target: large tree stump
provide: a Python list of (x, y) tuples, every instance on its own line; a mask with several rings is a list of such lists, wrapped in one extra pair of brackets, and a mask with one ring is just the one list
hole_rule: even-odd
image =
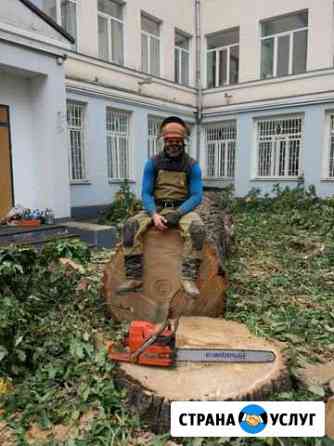
[(162, 368), (142, 366), (125, 363), (120, 364), (116, 382), (128, 390), (128, 407), (142, 418), (156, 434), (170, 431), (170, 401), (191, 400), (262, 400), (269, 392), (287, 389), (289, 385), (288, 372), (280, 349), (280, 345), (252, 335), (244, 325), (236, 322), (204, 317), (186, 317), (181, 319), (176, 336), (176, 347), (204, 347), (273, 350), (276, 355), (276, 360), (272, 363), (251, 364), (233, 363), (178, 363), (175, 368)]
[(190, 299), (184, 292), (180, 282), (183, 242), (178, 230), (169, 230), (162, 233), (154, 228), (147, 230), (144, 240), (144, 292), (132, 292), (124, 294), (118, 294), (114, 291), (124, 279), (124, 260), (123, 247), (119, 245), (113, 258), (106, 266), (103, 281), (102, 293), (106, 301), (108, 313), (116, 320), (120, 321), (145, 320), (155, 322), (160, 322), (168, 315), (172, 318), (176, 318), (179, 314), (217, 317), (223, 314), (224, 306), (224, 293), (227, 287), (227, 280), (220, 266), (215, 249), (207, 242), (203, 249), (203, 259), (197, 284), (201, 295), (195, 300)]

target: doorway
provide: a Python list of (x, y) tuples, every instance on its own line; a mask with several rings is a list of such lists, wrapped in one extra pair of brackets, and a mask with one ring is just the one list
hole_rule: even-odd
[(4, 105), (0, 105), (0, 218), (4, 217), (13, 205), (13, 187), (12, 168), (11, 151), (10, 136), (9, 113), (9, 107)]

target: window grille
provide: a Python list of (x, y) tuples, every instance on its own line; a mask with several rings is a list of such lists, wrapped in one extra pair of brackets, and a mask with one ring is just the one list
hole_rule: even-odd
[(124, 179), (129, 178), (129, 113), (122, 111), (107, 108), (106, 113), (106, 125), (107, 143), (108, 175), (110, 179)]
[(217, 125), (205, 128), (205, 133), (207, 153), (207, 177), (218, 178), (233, 178), (235, 174), (235, 163), (237, 131), (235, 123), (231, 123), (227, 124)]
[(299, 177), (301, 170), (302, 127), (302, 118), (287, 118), (285, 119), (262, 120), (257, 123), (257, 176), (262, 177)]
[(334, 114), (330, 115), (330, 138), (329, 157), (329, 166), (328, 175), (331, 179), (332, 178), (334, 177)]
[(150, 158), (160, 152), (163, 148), (163, 143), (161, 138), (160, 137), (160, 126), (163, 120), (163, 118), (155, 117), (149, 117), (148, 120), (148, 158)]
[(85, 105), (73, 102), (67, 102), (67, 118), (68, 136), (68, 140), (70, 155), (70, 176), (72, 181), (78, 181), (86, 179), (85, 150)]
[(142, 14), (141, 21), (141, 27), (142, 61), (142, 70), (146, 73), (151, 74), (156, 76), (160, 76), (160, 25), (155, 21), (149, 18)]

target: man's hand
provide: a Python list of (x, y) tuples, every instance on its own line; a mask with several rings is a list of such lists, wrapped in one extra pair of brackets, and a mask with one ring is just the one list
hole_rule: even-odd
[(166, 218), (157, 213), (156, 213), (152, 215), (152, 218), (154, 225), (157, 229), (161, 231), (166, 231), (164, 230), (168, 229), (167, 222)]
[(177, 211), (172, 211), (170, 212), (166, 215), (167, 225), (170, 228), (174, 228), (178, 226), (179, 221), (181, 217), (182, 216), (180, 212), (176, 210)]

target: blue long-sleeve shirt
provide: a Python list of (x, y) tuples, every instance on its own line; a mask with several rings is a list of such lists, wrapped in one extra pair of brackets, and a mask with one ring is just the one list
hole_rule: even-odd
[[(191, 168), (189, 180), (189, 196), (178, 209), (182, 215), (186, 214), (194, 209), (201, 203), (203, 194), (203, 186), (200, 167), (198, 163), (195, 163)], [(156, 210), (156, 206), (153, 193), (154, 193), (155, 171), (153, 160), (148, 160), (145, 165), (142, 184), (142, 199), (145, 211), (152, 215)]]

